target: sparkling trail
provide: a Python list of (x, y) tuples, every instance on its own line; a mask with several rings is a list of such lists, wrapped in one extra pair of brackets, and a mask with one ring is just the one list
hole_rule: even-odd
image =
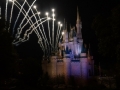
[[(25, 0), (21, 7), (21, 8), (17, 16), (17, 18), (13, 27), (13, 33), (14, 35), (14, 30), (17, 23), (22, 10), (24, 5), (25, 5), (26, 0)], [(17, 2), (17, 1), (16, 0), (16, 2)]]

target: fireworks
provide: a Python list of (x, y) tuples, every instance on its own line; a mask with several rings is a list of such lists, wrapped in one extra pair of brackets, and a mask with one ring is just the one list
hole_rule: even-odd
[[(42, 49), (44, 53), (44, 55), (48, 56), (57, 49), (58, 49), (58, 44), (62, 34), (61, 35), (62, 30), (62, 26), (61, 22), (58, 22), (57, 27), (58, 27), (56, 31), (55, 26), (54, 24), (56, 23), (55, 14), (55, 9), (52, 9), (52, 15), (51, 15), (47, 12), (45, 13), (45, 17), (41, 18), (41, 12), (38, 11), (37, 8), (40, 7), (35, 5), (36, 0), (33, 0), (32, 4), (30, 5), (27, 0), (24, 0), (24, 2), (22, 4), (20, 3), (16, 0), (6, 0), (5, 18), (6, 22), (7, 22), (8, 20), (9, 24), (8, 30), (12, 30), (13, 33), (11, 34), (15, 35), (15, 37), (13, 43), (14, 45), (18, 45), (29, 40), (30, 36), (34, 31), (35, 33), (38, 38), (38, 43)], [(19, 10), (18, 15), (17, 13), (17, 17), (14, 22), (12, 19), (13, 19), (13, 16), (15, 12), (14, 13), (14, 8), (18, 8)], [(9, 4), (12, 4), (10, 12), (10, 14), (9, 14), (7, 9)], [(21, 19), (20, 16), (22, 15), (24, 16), (21, 21), (20, 23), (17, 22)], [(44, 23), (47, 23), (47, 31), (44, 25)], [(28, 8), (28, 10), (27, 11), (25, 7), (24, 9), (25, 4)], [(52, 22), (49, 21), (52, 20)], [(10, 26), (13, 25), (13, 27)], [(48, 34), (48, 35), (46, 34), (47, 32)], [(28, 13), (33, 13), (31, 14)], [(9, 16), (9, 20), (8, 18)], [(19, 26), (17, 25), (19, 24)], [(27, 30), (26, 28), (27, 26)], [(51, 26), (53, 27), (50, 27)]]

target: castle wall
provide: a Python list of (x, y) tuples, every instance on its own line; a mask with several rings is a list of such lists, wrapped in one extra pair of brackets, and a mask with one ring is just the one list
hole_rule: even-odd
[(58, 76), (63, 76), (65, 77), (65, 81), (67, 85), (69, 82), (69, 80), (73, 80), (71, 81), (74, 82), (77, 86), (77, 84), (82, 85), (86, 85), (88, 79), (93, 75), (94, 71), (93, 72), (94, 68), (94, 61), (89, 59), (86, 57), (86, 53), (82, 53), (81, 56), (81, 58), (76, 59), (72, 60), (70, 59), (68, 53), (66, 56), (65, 55), (63, 59), (57, 59), (57, 57), (53, 56), (51, 58), (50, 62), (46, 61), (43, 61), (42, 65), (44, 73), (46, 73), (47, 72), (51, 79), (52, 78), (56, 78)]
[(51, 72), (52, 68), (51, 67), (51, 63), (46, 60), (43, 60), (42, 63), (42, 69), (44, 74), (49, 74), (47, 75), (51, 77)]
[(80, 61), (76, 60), (72, 60), (71, 65), (71, 75), (75, 77), (80, 77), (81, 72), (80, 67)]
[(88, 56), (88, 68), (89, 78), (94, 75), (94, 61), (92, 56)]
[(63, 57), (64, 66), (64, 70), (65, 82), (68, 83), (69, 81), (71, 72), (69, 71), (71, 71), (71, 67), (70, 63), (71, 61), (69, 55), (70, 54), (65, 54), (64, 59)]
[(57, 76), (63, 76), (64, 74), (64, 65), (63, 60), (57, 60), (57, 69), (56, 73), (57, 71)]
[(88, 65), (87, 58), (81, 58), (81, 73), (82, 71), (81, 75), (81, 79), (83, 86), (87, 84), (88, 76)]
[(57, 61), (57, 57), (56, 56), (52, 56), (50, 60), (50, 70), (48, 67), (50, 74), (50, 76), (53, 78), (55, 78), (57, 73), (56, 71), (58, 70), (56, 68), (57, 64), (56, 66)]
[(81, 76), (83, 83), (86, 83), (86, 81), (88, 78), (88, 58), (86, 57), (86, 53), (82, 53), (80, 54), (81, 58), (80, 57), (81, 65)]

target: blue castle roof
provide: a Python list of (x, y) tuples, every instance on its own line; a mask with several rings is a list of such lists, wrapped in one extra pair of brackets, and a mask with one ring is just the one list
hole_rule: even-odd
[(68, 47), (67, 45), (65, 52), (64, 50), (65, 54), (70, 54), (71, 51)]

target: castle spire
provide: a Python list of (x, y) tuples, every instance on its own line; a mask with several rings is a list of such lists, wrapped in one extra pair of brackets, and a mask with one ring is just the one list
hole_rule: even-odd
[(81, 31), (82, 27), (82, 23), (80, 19), (78, 7), (77, 8), (77, 16), (76, 25), (77, 33), (77, 37), (78, 39), (82, 38), (82, 34)]
[(80, 19), (78, 7), (77, 5), (77, 23), (81, 22), (80, 21)]

